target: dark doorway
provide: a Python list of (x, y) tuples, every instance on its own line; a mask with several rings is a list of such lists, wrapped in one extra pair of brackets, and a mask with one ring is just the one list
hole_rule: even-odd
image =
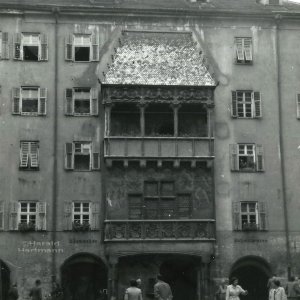
[(7, 299), (8, 297), (8, 291), (10, 287), (10, 272), (7, 266), (0, 260), (0, 268), (1, 272), (0, 279), (0, 299)]
[(192, 300), (197, 299), (197, 274), (195, 266), (196, 262), (192, 258), (184, 257), (174, 257), (163, 262), (160, 268), (160, 273), (163, 277), (166, 282), (170, 285), (173, 295), (173, 300)]
[(63, 265), (62, 270), (62, 285), (64, 293), (64, 300), (105, 300), (107, 295), (106, 293), (107, 289), (107, 272), (106, 267), (101, 260), (93, 256), (87, 255), (80, 255), (70, 259)]
[(230, 277), (237, 277), (239, 280), (239, 284), (244, 289), (248, 290), (248, 295), (241, 298), (247, 300), (263, 300), (268, 299), (268, 294), (267, 285), (268, 279), (271, 273), (268, 267), (264, 261), (259, 262), (252, 259), (246, 259), (236, 264), (233, 269)]

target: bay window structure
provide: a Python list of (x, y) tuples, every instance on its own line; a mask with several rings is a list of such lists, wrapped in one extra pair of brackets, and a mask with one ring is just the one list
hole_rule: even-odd
[(236, 37), (235, 39), (235, 43), (236, 63), (239, 64), (252, 64), (253, 60), (252, 47), (252, 38), (250, 37)]
[(44, 61), (48, 60), (48, 39), (46, 35), (38, 33), (16, 33), (14, 37), (14, 59), (18, 60), (31, 61)]
[(72, 89), (66, 89), (65, 94), (65, 114), (71, 116), (89, 116), (94, 115), (92, 116), (98, 115), (98, 90), (94, 88), (77, 87)]
[(45, 202), (33, 201), (27, 201), (23, 200), (18, 202), (10, 202), (10, 230), (30, 231), (39, 230), (46, 230), (46, 206), (47, 206)]
[(231, 170), (234, 171), (255, 172), (256, 171), (264, 171), (264, 166), (263, 149), (262, 145), (254, 144), (230, 144), (231, 166)]
[(233, 202), (233, 217), (234, 229), (237, 230), (248, 231), (267, 230), (267, 219), (266, 204), (263, 202), (252, 201), (247, 202), (241, 201), (243, 202)]
[(262, 117), (261, 100), (261, 96), (260, 92), (246, 91), (239, 90), (237, 91), (232, 91), (232, 96), (231, 111), (232, 117), (237, 118), (258, 118)]
[(19, 88), (13, 88), (12, 95), (12, 113), (14, 114), (32, 116), (45, 116), (46, 114), (47, 93), (47, 89), (33, 86), (24, 86)]
[(65, 41), (65, 58), (67, 61), (82, 62), (99, 61), (99, 38), (97, 34), (81, 34), (77, 33), (67, 37)]
[(38, 170), (39, 166), (39, 142), (37, 141), (21, 141), (20, 144), (20, 166), (19, 164), (20, 169), (25, 170)]
[(100, 167), (100, 162), (99, 151), (94, 150), (97, 147), (90, 142), (84, 141), (77, 141), (70, 143), (66, 143), (65, 148), (65, 167), (67, 170), (84, 171), (98, 170)]

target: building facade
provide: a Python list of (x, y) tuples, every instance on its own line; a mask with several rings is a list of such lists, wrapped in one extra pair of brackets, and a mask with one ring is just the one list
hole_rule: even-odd
[(36, 279), (41, 279), (44, 294), (48, 294), (54, 281), (62, 285), (65, 300), (86, 299), (122, 299), (131, 278), (141, 278), (144, 299), (154, 299), (153, 287), (157, 273), (161, 273), (171, 286), (175, 299), (213, 299), (216, 285), (225, 278), (235, 275), (249, 292), (248, 299), (265, 299), (267, 279), (275, 272), (284, 282), (288, 276), (299, 274), (299, 214), (297, 156), (299, 151), (297, 127), (300, 109), (298, 81), (300, 70), (297, 54), (300, 33), (298, 5), (283, 1), (183, 1), (129, 1), (80, 0), (60, 2), (61, 1), (0, 1), (0, 100), (1, 142), (0, 171), (0, 294), (5, 300), (10, 284), (17, 282), (21, 299), (28, 299), (28, 291)]

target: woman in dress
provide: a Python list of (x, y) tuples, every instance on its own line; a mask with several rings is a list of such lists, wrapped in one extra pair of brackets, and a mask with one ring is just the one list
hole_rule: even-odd
[(226, 290), (226, 300), (240, 300), (239, 295), (247, 295), (248, 293), (246, 290), (242, 289), (242, 287), (238, 285), (238, 280), (236, 277), (232, 277), (234, 278), (231, 278), (231, 284), (229, 285), (228, 286)]

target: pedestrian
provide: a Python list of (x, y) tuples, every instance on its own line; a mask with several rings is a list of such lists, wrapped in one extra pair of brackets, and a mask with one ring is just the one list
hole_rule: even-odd
[(289, 282), (288, 280), (286, 287), (285, 292), (286, 290), (287, 298), (290, 300), (295, 300), (299, 299), (300, 293), (300, 288), (298, 282), (296, 281), (294, 276), (292, 276), (290, 280)]
[(276, 274), (272, 274), (274, 275), (270, 278), (269, 279), (267, 285), (268, 291), (269, 291), (275, 287), (274, 285), (274, 281), (277, 279), (277, 275)]
[(137, 283), (137, 287), (141, 289), (142, 283), (142, 281), (139, 277), (136, 281)]
[(17, 284), (15, 282), (10, 288), (8, 292), (8, 300), (17, 300), (19, 297), (17, 288)]
[(30, 289), (29, 295), (31, 300), (42, 300), (42, 293), (41, 286), (41, 282), (38, 278), (35, 282), (35, 286), (34, 287)]
[(239, 284), (238, 286), (238, 278), (234, 277), (232, 277), (230, 281), (231, 284), (227, 286), (226, 293), (226, 300), (240, 300), (239, 295), (247, 295), (248, 293), (248, 291), (243, 289)]
[(227, 280), (222, 280), (220, 285), (218, 287), (216, 293), (216, 299), (219, 300), (225, 300), (226, 298), (226, 291), (228, 284), (227, 285)]
[(130, 287), (126, 289), (125, 293), (124, 300), (142, 300), (142, 294), (141, 289), (137, 287), (137, 281), (135, 279), (131, 279), (133, 280), (130, 280)]
[(154, 286), (154, 297), (158, 300), (172, 300), (173, 297), (171, 289), (168, 283), (164, 282), (161, 274), (158, 274), (157, 277), (157, 282)]
[(287, 299), (286, 294), (284, 288), (280, 286), (280, 282), (277, 278), (275, 281), (274, 279), (274, 288), (271, 289), (269, 293), (269, 300), (285, 300)]

